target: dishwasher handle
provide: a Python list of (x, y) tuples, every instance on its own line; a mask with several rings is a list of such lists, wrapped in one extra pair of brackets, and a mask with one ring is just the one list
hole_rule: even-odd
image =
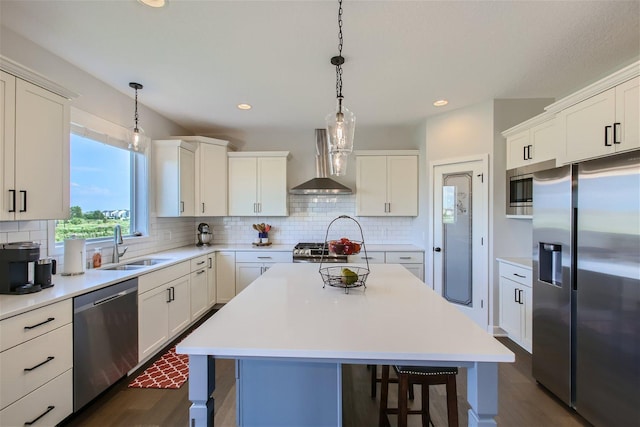
[(123, 291), (113, 295), (93, 302), (93, 306), (97, 306), (103, 304), (121, 297), (126, 295), (128, 293), (125, 291)]
[(81, 300), (77, 297), (74, 301), (74, 313), (80, 313), (95, 307), (106, 304), (124, 297), (133, 293), (137, 293), (137, 280), (134, 286), (119, 286), (122, 285), (127, 285), (126, 281), (114, 286), (118, 288), (110, 290), (113, 293), (101, 292), (105, 289), (95, 291), (97, 295), (93, 295), (93, 298), (85, 298), (91, 296), (92, 293), (83, 295), (84, 298)]

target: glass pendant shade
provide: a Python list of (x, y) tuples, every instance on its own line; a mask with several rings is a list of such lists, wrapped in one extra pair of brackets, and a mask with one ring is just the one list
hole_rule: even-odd
[(137, 151), (140, 149), (144, 135), (144, 130), (140, 127), (134, 127), (129, 129), (129, 133), (128, 137), (129, 147), (127, 148)]
[(345, 176), (347, 172), (348, 156), (349, 153), (344, 152), (344, 153), (337, 152), (329, 154), (330, 162), (330, 174), (336, 176)]
[(341, 99), (339, 99), (336, 111), (326, 116), (326, 125), (328, 141), (328, 149), (330, 154), (339, 153), (343, 153), (347, 154), (353, 152), (353, 145), (355, 129), (355, 115), (343, 105)]

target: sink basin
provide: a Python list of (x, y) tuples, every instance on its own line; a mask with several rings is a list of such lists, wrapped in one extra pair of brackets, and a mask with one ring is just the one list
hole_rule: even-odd
[(168, 261), (170, 260), (166, 259), (162, 259), (149, 258), (145, 259), (142, 259), (125, 263), (125, 266), (133, 266), (137, 267), (146, 266), (151, 266)]
[(131, 265), (125, 264), (123, 265), (118, 265), (110, 267), (103, 268), (103, 270), (136, 270), (144, 267), (144, 265)]

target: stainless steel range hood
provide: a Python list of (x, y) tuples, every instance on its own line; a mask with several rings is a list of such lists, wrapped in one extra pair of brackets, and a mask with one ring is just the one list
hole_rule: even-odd
[(297, 186), (292, 188), (289, 192), (290, 194), (305, 195), (323, 195), (352, 194), (352, 190), (328, 177), (328, 159), (327, 138), (325, 129), (315, 129), (316, 147), (316, 177)]

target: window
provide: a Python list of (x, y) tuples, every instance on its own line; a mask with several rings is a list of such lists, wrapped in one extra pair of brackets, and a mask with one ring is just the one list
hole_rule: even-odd
[(115, 224), (120, 224), (124, 236), (140, 236), (146, 234), (147, 224), (147, 188), (146, 157), (144, 148), (138, 152), (130, 151), (125, 141), (127, 130), (123, 128), (86, 113), (72, 109), (72, 122), (70, 140), (70, 219), (53, 221), (55, 230), (50, 237), (58, 246), (71, 236), (97, 241), (112, 238)]

